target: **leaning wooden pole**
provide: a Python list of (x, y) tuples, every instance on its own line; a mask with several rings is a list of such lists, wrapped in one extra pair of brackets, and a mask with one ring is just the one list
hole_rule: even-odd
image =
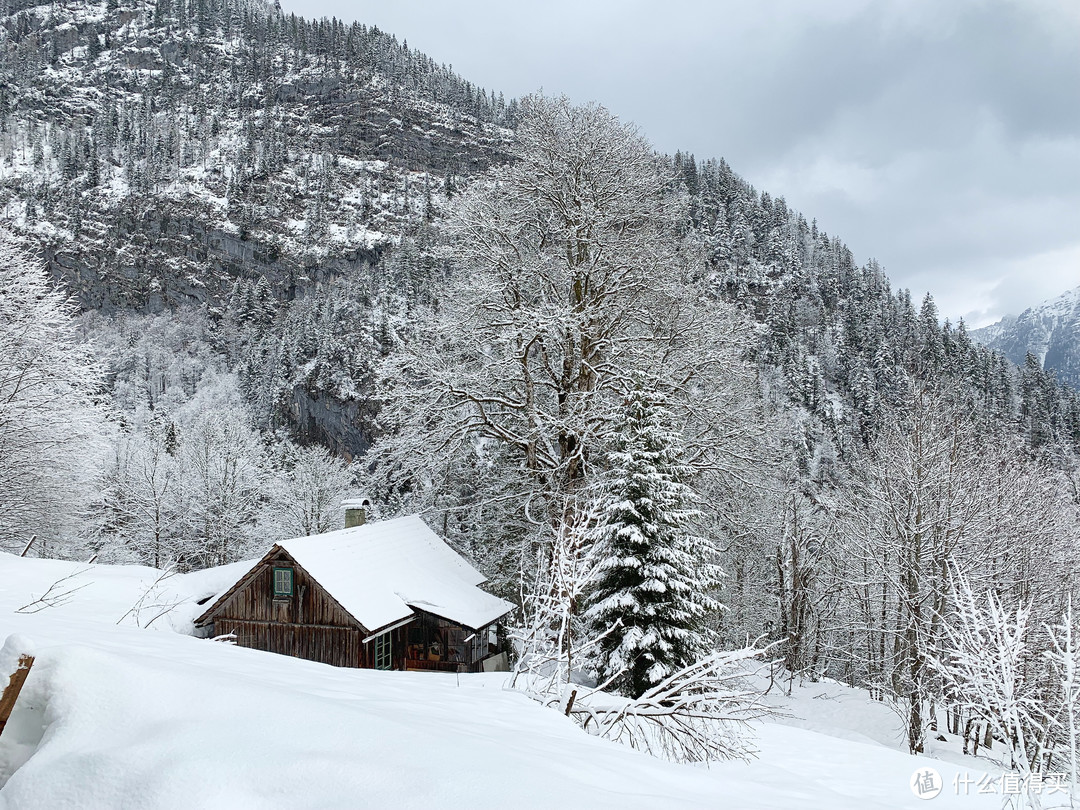
[(2, 734), (30, 670), (35, 660), (33, 656), (21, 654), (16, 671), (10, 677), (9, 683), (4, 689), (3, 693), (0, 697), (0, 734)]

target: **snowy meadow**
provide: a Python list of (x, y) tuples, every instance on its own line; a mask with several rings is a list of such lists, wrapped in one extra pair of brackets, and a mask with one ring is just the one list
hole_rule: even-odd
[[(160, 809), (186, 807), (239, 810), (250, 808), (518, 807), (544, 809), (572, 803), (598, 807), (687, 808), (893, 808), (925, 806), (908, 787), (917, 768), (935, 768), (947, 785), (932, 806), (963, 808), (998, 807), (1002, 796), (952, 795), (954, 777), (1001, 775), (993, 760), (959, 756), (955, 738), (929, 758), (906, 755), (898, 716), (863, 692), (832, 682), (794, 681), (789, 698), (778, 684), (769, 697), (787, 716), (754, 725), (756, 756), (751, 761), (677, 765), (589, 735), (562, 716), (507, 688), (508, 675), (377, 672), (337, 668), (188, 636), (198, 600), (231, 582), (236, 569), (175, 576), (160, 584), (158, 571), (134, 566), (85, 565), (0, 555), (4, 644), (0, 657), (7, 672), (21, 651), (37, 656), (16, 710), (0, 738), (0, 808)], [(45, 610), (18, 612), (72, 573), (75, 592)], [(130, 609), (153, 589), (152, 603), (177, 605), (146, 629)]]

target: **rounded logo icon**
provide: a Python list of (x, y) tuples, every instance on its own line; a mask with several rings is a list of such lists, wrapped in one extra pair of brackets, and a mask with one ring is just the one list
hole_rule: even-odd
[(909, 782), (910, 787), (914, 795), (918, 798), (924, 800), (932, 799), (939, 795), (943, 786), (940, 774), (933, 768), (924, 767), (914, 772)]

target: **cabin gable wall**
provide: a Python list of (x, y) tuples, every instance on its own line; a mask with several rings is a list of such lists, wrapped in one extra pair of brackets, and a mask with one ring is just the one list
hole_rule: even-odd
[[(257, 570), (242, 587), (238, 589), (215, 610), (213, 617), (215, 623), (223, 619), (235, 619), (363, 629), (322, 587), (290, 558), (287, 553), (282, 550), (271, 558), (261, 561)], [(293, 595), (288, 598), (274, 598), (273, 571), (275, 567), (293, 568)]]
[[(368, 654), (362, 641), (368, 633), (330, 597), (323, 587), (294, 562), (283, 549), (263, 560), (254, 573), (247, 576), (245, 582), (213, 612), (214, 633), (219, 635), (235, 634), (237, 645), (339, 666), (362, 667)], [(273, 577), (275, 567), (287, 567), (293, 569), (293, 592), (291, 596), (275, 598)]]

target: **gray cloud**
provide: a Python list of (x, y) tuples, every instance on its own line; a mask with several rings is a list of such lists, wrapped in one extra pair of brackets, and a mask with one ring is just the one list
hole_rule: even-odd
[(286, 9), (377, 24), (482, 85), (516, 96), (542, 88), (583, 101), (598, 100), (642, 130), (660, 149), (693, 151), (699, 158), (724, 156), (748, 181), (779, 196), (849, 244), (860, 259), (879, 258), (897, 286), (933, 292), (944, 315), (980, 324), (1080, 285), (1080, 8), (1070, 0), (965, 0), (948, 4), (922, 0), (763, 0), (753, 3), (670, 0), (666, 3), (553, 0), (541, 7), (472, 0), (450, 4), (426, 0), (399, 0), (393, 4), (318, 0), (295, 9), (285, 0)]

